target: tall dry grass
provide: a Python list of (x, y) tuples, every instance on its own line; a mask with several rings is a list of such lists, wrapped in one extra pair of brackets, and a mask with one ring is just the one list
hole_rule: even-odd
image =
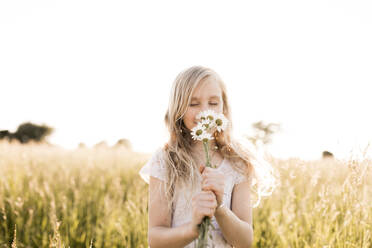
[[(69, 151), (49, 146), (0, 143), (0, 247), (147, 247), (147, 186), (138, 175), (139, 168), (148, 160), (149, 155), (133, 153), (121, 148), (81, 149)], [(272, 163), (280, 175), (281, 184), (271, 196), (263, 200), (258, 208), (254, 209), (254, 247), (372, 247), (372, 161), (365, 160), (360, 162), (331, 160), (317, 161), (304, 161), (296, 159), (284, 160), (271, 159)]]
[(16, 247), (89, 247), (92, 243), (92, 247), (146, 247), (147, 205), (147, 196), (146, 185), (137, 175), (139, 167), (148, 159), (148, 155), (136, 154), (120, 148), (114, 149), (81, 149), (73, 151), (68, 151), (54, 147), (33, 145), (25, 146), (14, 144), (0, 143), (0, 247), (10, 247), (13, 241), (15, 225), (17, 227), (16, 238)]
[(297, 159), (284, 160), (275, 160), (271, 162), (280, 173), (281, 184), (270, 198), (265, 199), (258, 208), (254, 210), (254, 235), (256, 247), (355, 247), (372, 248), (372, 161), (342, 161), (332, 160), (304, 161)]

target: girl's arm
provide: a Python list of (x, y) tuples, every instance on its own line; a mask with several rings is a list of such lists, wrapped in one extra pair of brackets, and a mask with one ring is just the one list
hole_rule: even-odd
[(163, 247), (184, 247), (198, 237), (198, 232), (196, 228), (190, 223), (177, 227), (171, 228), (171, 211), (168, 207), (167, 201), (165, 197), (165, 193), (163, 187), (164, 182), (154, 177), (150, 177), (149, 190), (149, 218), (148, 241), (150, 248)]
[(149, 229), (149, 247), (153, 248), (160, 247), (183, 247), (190, 243), (198, 237), (197, 230), (192, 230), (191, 224), (189, 223), (173, 228), (166, 227), (160, 226), (155, 226)]
[(218, 208), (215, 212), (215, 217), (217, 221), (225, 239), (232, 245), (237, 248), (244, 247), (252, 247), (253, 239), (252, 216), (252, 212), (250, 198), (250, 182), (246, 181), (235, 185), (232, 195), (232, 211), (226, 207), (222, 207)]

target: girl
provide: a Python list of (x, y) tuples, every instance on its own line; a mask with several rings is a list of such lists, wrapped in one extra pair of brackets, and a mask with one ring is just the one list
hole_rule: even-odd
[[(210, 231), (208, 245), (216, 247), (251, 247), (253, 238), (252, 219), (252, 211), (250, 194), (252, 179), (258, 183), (253, 154), (246, 149), (231, 137), (231, 115), (225, 85), (216, 72), (208, 68), (198, 66), (194, 66), (180, 73), (174, 81), (171, 92), (168, 109), (165, 115), (165, 122), (170, 134), (170, 140), (153, 155), (151, 159), (140, 169), (140, 175), (149, 185), (149, 216), (148, 239), (150, 248), (163, 247), (194, 247), (198, 237), (198, 226), (205, 216), (210, 216), (213, 227)], [(214, 132), (214, 139), (210, 141), (210, 151), (211, 163), (215, 168), (204, 167), (205, 157), (202, 142), (193, 140), (190, 133), (192, 128), (198, 123), (196, 117), (198, 113), (208, 109), (224, 114), (229, 121), (228, 127), (223, 132)]]

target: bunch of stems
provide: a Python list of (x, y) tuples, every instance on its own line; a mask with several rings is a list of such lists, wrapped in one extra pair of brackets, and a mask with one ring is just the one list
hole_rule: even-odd
[[(211, 225), (211, 219), (209, 216), (205, 216), (202, 221), (200, 225), (199, 223), (199, 233), (197, 245), (197, 248), (204, 248), (208, 246), (208, 236)], [(209, 140), (203, 140), (203, 145), (206, 157), (206, 167), (212, 167), (211, 162), (210, 164), (209, 147)]]

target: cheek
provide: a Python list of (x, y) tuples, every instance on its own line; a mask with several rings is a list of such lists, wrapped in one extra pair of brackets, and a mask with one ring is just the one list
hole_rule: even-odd
[(194, 118), (195, 114), (194, 111), (190, 110), (186, 110), (188, 111), (186, 112), (184, 117), (184, 121), (188, 128), (191, 126), (189, 125), (193, 125)]
[(223, 105), (218, 105), (216, 109), (217, 112), (219, 113), (223, 113)]

